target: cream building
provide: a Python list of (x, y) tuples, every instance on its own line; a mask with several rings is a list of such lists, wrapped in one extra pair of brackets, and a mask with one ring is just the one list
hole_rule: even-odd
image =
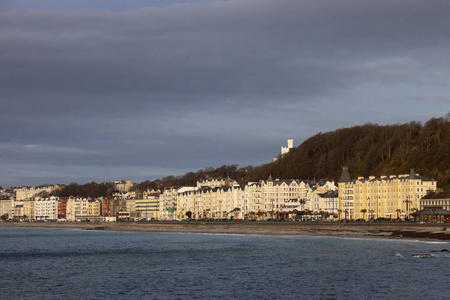
[(138, 213), (140, 218), (142, 218), (148, 220), (155, 219), (153, 220), (158, 220), (159, 218), (159, 196), (154, 195), (152, 196), (147, 195), (145, 199), (136, 199), (136, 210)]
[(8, 218), (6, 219), (12, 219), (14, 216), (14, 200), (9, 200), (0, 200), (0, 216), (4, 216)]
[(24, 219), (24, 212), (23, 201), (14, 201), (13, 206), (14, 206), (13, 209), (14, 220), (18, 221)]
[(212, 178), (203, 180), (197, 182), (197, 188), (209, 188), (224, 187), (224, 186), (231, 187), (233, 186), (236, 187), (240, 185), (235, 181), (229, 178)]
[(120, 191), (121, 192), (126, 192), (130, 191), (130, 189), (135, 185), (130, 181), (132, 180), (116, 180), (114, 183), (116, 190)]
[(337, 189), (335, 190), (331, 190), (325, 193), (321, 194), (318, 195), (322, 198), (323, 198), (324, 206), (324, 211), (330, 214), (330, 215), (338, 217), (339, 209), (339, 202), (338, 191)]
[(59, 189), (60, 189), (60, 185), (50, 185), (52, 186), (40, 187), (34, 187), (36, 186), (28, 187), (22, 187), (14, 190), (16, 194), (16, 200), (24, 200), (37, 196), (39, 193), (44, 192), (50, 194)]
[(76, 218), (85, 218), (89, 216), (89, 204), (88, 199), (84, 198), (80, 198), (70, 197), (67, 202), (66, 215), (66, 219), (69, 220), (74, 221), (78, 219)]
[(147, 190), (143, 192), (143, 199), (149, 199), (149, 197), (152, 198), (150, 197), (155, 197), (157, 194), (158, 198), (161, 193), (162, 192), (158, 189), (153, 189), (151, 190)]
[[(167, 189), (161, 196), (160, 201), (160, 215), (162, 219), (184, 219), (190, 214), (192, 218), (213, 218), (217, 219), (228, 218), (252, 218), (275, 217), (276, 213), (288, 209), (292, 209), (303, 210), (309, 207), (312, 212), (314, 204), (318, 211), (326, 210), (325, 198), (318, 195), (338, 189), (333, 183), (324, 181), (314, 182), (296, 180), (273, 180), (271, 176), (267, 180), (257, 182), (251, 182), (244, 186), (239, 186), (233, 185), (217, 187), (205, 187), (204, 182), (197, 183), (197, 187), (188, 187)], [(170, 207), (175, 207), (173, 213), (170, 212)], [(315, 204), (318, 201), (322, 201), (324, 204)], [(210, 182), (218, 182), (216, 181), (210, 180)]]
[(34, 220), (36, 219), (35, 212), (35, 203), (34, 199), (28, 199), (23, 202), (23, 206), (24, 214), (28, 220)]
[[(170, 220), (177, 219), (181, 220), (187, 216), (182, 216), (182, 212), (178, 210), (179, 204), (179, 197), (186, 197), (182, 195), (187, 192), (199, 190), (197, 187), (172, 187), (167, 189), (160, 195), (159, 202), (159, 220)], [(193, 200), (191, 200), (190, 208), (193, 209)], [(183, 199), (180, 200), (182, 203)]]
[(130, 218), (140, 218), (140, 216), (137, 210), (137, 200), (135, 199), (127, 199), (125, 200), (126, 206), (126, 212), (130, 212), (129, 213)]
[(410, 174), (383, 176), (379, 178), (372, 176), (368, 178), (361, 177), (351, 181), (347, 168), (344, 167), (339, 183), (339, 206), (341, 218), (356, 219), (362, 218), (367, 220), (374, 218), (406, 218), (415, 210), (420, 209), (420, 199), (429, 193), (436, 190), (436, 180), (425, 178), (414, 173), (412, 169)]

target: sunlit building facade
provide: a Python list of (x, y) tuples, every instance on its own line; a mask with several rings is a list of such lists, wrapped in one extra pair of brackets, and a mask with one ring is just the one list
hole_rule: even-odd
[(344, 168), (338, 184), (339, 188), (339, 212), (341, 218), (353, 219), (357, 219), (398, 218), (404, 219), (408, 217), (410, 213), (420, 208), (420, 199), (429, 193), (436, 190), (436, 181), (423, 177), (411, 170), (410, 174), (383, 176), (379, 178), (372, 176), (368, 178), (358, 177), (360, 178), (351, 181), (347, 168)]

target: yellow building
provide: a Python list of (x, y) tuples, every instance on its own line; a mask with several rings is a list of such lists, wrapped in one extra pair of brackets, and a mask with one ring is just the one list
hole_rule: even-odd
[(32, 200), (27, 200), (23, 202), (23, 208), (24, 216), (26, 216), (28, 220), (34, 220), (35, 218), (35, 203), (34, 199)]
[(88, 216), (91, 217), (97, 217), (101, 216), (101, 200), (95, 199), (90, 199), (92, 200), (88, 200)]
[(400, 218), (404, 219), (408, 217), (410, 213), (420, 208), (420, 199), (429, 193), (436, 190), (436, 180), (425, 178), (416, 174), (412, 169), (410, 174), (385, 176), (378, 178), (371, 176), (367, 178), (360, 177), (355, 180), (351, 180), (347, 169), (345, 166), (338, 184), (339, 188), (339, 208), (340, 218), (355, 219)]
[(147, 199), (136, 199), (135, 202), (136, 211), (139, 213), (140, 218), (142, 218), (148, 220), (154, 219), (155, 220), (159, 219), (159, 194), (158, 196), (154, 195), (146, 195)]

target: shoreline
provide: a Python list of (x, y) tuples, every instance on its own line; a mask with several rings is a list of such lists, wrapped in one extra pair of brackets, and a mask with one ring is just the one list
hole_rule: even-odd
[(400, 223), (312, 223), (287, 222), (241, 222), (148, 222), (142, 223), (136, 222), (102, 222), (82, 223), (60, 222), (0, 222), (0, 227), (31, 227), (54, 228), (71, 228), (89, 230), (123, 231), (134, 232), (162, 232), (228, 234), (281, 235), (329, 236), (336, 237), (357, 237), (362, 238), (366, 237), (391, 238), (414, 238), (440, 240), (450, 240), (450, 225), (444, 224), (422, 224)]

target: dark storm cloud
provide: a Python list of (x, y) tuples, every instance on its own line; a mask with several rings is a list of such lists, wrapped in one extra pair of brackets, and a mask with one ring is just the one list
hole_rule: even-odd
[[(247, 0), (223, 2), (191, 3), (126, 11), (0, 11), (0, 96), (3, 104), (0, 112), (1, 156), (16, 164), (71, 165), (133, 167), (145, 169), (195, 169), (227, 163), (254, 164), (270, 161), (287, 138), (294, 137), (297, 143), (314, 133), (367, 122), (394, 123), (412, 120), (408, 116), (417, 116), (420, 120), (446, 113), (448, 102), (450, 5), (444, 1), (262, 1)], [(433, 102), (434, 107), (423, 107), (423, 98)]]

